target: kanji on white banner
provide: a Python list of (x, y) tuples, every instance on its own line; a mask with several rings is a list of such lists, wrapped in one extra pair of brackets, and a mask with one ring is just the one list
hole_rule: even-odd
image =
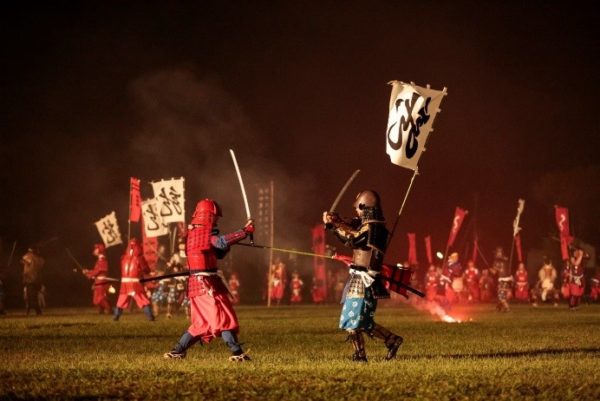
[(145, 237), (150, 238), (161, 236), (169, 233), (168, 224), (164, 223), (164, 222), (158, 210), (156, 203), (156, 199), (149, 199), (142, 202), (142, 211)]
[(151, 183), (153, 188), (157, 210), (162, 218), (163, 223), (184, 222), (185, 220), (185, 212), (184, 181), (184, 177), (177, 179), (163, 180)]
[(441, 91), (434, 90), (417, 86), (413, 83), (409, 84), (398, 81), (391, 81), (392, 89), (389, 107), (389, 115), (386, 136), (386, 152), (390, 157), (392, 163), (416, 171), (418, 162), (421, 154), (425, 149), (425, 144), (429, 134), (432, 130), (433, 122), (437, 113), (440, 111), (439, 107), (443, 98), (447, 93), (445, 88)]
[(107, 248), (111, 246), (121, 244), (122, 242), (121, 235), (119, 229), (115, 212), (112, 212), (96, 222), (94, 222), (104, 243)]

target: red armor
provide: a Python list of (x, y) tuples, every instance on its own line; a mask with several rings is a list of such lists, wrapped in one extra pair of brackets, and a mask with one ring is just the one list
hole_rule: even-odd
[(87, 277), (94, 280), (93, 291), (93, 305), (98, 307), (101, 312), (105, 311), (110, 314), (110, 305), (107, 298), (108, 283), (106, 280), (106, 275), (108, 272), (108, 263), (103, 253), (99, 252), (104, 250), (97, 246), (102, 244), (96, 244), (94, 247), (94, 253), (97, 253), (98, 257), (96, 264), (92, 270), (85, 270), (84, 272)]
[(121, 257), (121, 280), (119, 297), (117, 303), (117, 307), (123, 309), (128, 308), (130, 300), (129, 297), (132, 296), (140, 308), (150, 304), (143, 287), (139, 280), (146, 273), (150, 273), (150, 269), (145, 259), (141, 254), (141, 250), (135, 238), (129, 242), (125, 255)]
[(522, 301), (529, 301), (529, 292), (528, 275), (527, 271), (523, 269), (524, 270), (518, 269), (515, 275), (516, 277), (515, 298)]

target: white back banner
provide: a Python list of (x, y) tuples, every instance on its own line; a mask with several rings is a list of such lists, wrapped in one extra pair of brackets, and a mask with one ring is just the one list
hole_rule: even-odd
[(113, 210), (111, 213), (98, 220), (95, 224), (102, 239), (104, 243), (107, 248), (114, 245), (122, 244), (122, 240), (117, 221), (116, 215)]
[(157, 211), (160, 215), (163, 223), (185, 222), (185, 208), (184, 177), (177, 179), (163, 180), (151, 183), (153, 188)]
[(392, 89), (389, 107), (389, 115), (386, 136), (386, 152), (390, 157), (392, 163), (415, 171), (421, 154), (425, 149), (425, 144), (429, 134), (432, 130), (433, 122), (437, 113), (440, 111), (439, 107), (443, 98), (447, 93), (445, 88), (441, 91), (420, 87), (412, 83), (408, 84), (400, 81), (391, 81)]
[(148, 238), (156, 237), (168, 234), (169, 233), (168, 224), (164, 223), (163, 219), (158, 211), (158, 208), (156, 204), (156, 199), (149, 199), (142, 202), (142, 210), (144, 229), (145, 236)]

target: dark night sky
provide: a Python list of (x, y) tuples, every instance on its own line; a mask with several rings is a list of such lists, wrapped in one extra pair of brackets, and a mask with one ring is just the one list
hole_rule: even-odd
[[(212, 195), (224, 203), (226, 229), (242, 223), (242, 202), (226, 148), (233, 146), (251, 187), (274, 177), (279, 193), (278, 229), (281, 243), (307, 247), (309, 226), (318, 221), (354, 168), (363, 171), (343, 201), (346, 214), (357, 190), (368, 186), (381, 192), (388, 221), (394, 219), (412, 172), (391, 164), (385, 152), (385, 131), (391, 79), (449, 89), (420, 164), (420, 173), (399, 225), (399, 232), (416, 231), (420, 237), (431, 232), (436, 248), (445, 243), (455, 205), (472, 210), (478, 193), (478, 226), (486, 252), (499, 243), (508, 248), (518, 197), (528, 200), (523, 220), (525, 246), (539, 246), (540, 237), (553, 230), (552, 210), (535, 199), (531, 190), (544, 174), (598, 165), (599, 19), (592, 2), (543, 1), (513, 2), (318, 2), (193, 2), (53, 2), (45, 5), (4, 3), (2, 17), (1, 131), (2, 135), (0, 183), (2, 190), (0, 233), (8, 242), (16, 238), (24, 245), (56, 235), (83, 254), (98, 237), (90, 223), (115, 208), (122, 226), (126, 225), (128, 176), (138, 176), (145, 180), (182, 175), (187, 179), (188, 216), (196, 199)], [(391, 255), (405, 255), (405, 239), (398, 237)]]

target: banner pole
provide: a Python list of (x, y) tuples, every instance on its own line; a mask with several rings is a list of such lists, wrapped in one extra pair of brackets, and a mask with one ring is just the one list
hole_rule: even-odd
[(132, 189), (131, 182), (131, 176), (130, 178), (129, 195), (129, 199), (128, 206), (129, 204), (128, 211), (128, 236), (127, 234), (128, 242), (128, 244), (131, 238), (131, 219), (130, 221), (131, 215), (131, 193)]
[(389, 245), (399, 222), (399, 220), (410, 192), (412, 188), (412, 186), (416, 176), (418, 175), (418, 169), (415, 169), (404, 198), (396, 218), (388, 239), (388, 245)]
[(273, 257), (274, 235), (274, 181), (270, 179), (269, 187), (269, 191), (270, 195), (269, 198), (270, 202), (269, 219), (269, 232), (270, 236), (269, 241), (270, 246), (269, 255), (269, 262), (267, 278), (267, 306), (270, 307), (271, 305), (271, 271), (273, 263)]

